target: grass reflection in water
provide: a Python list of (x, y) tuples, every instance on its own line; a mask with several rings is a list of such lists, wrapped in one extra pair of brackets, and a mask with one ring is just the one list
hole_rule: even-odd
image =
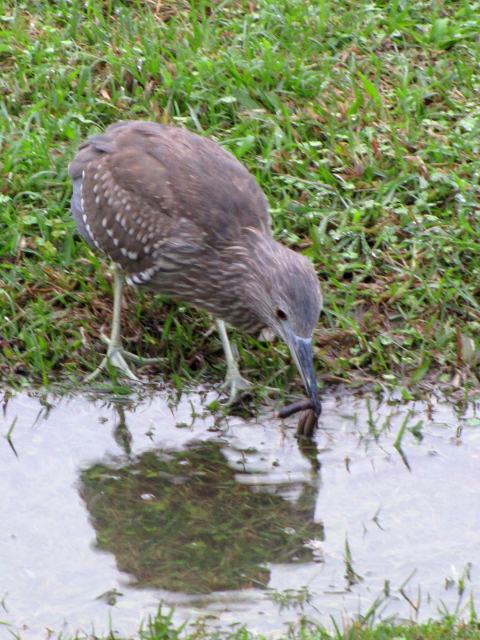
[(299, 498), (294, 504), (277, 493), (279, 487), (264, 490), (238, 482), (222, 451), (223, 442), (211, 441), (194, 445), (183, 451), (148, 451), (132, 460), (125, 457), (97, 464), (82, 472), (80, 491), (90, 513), (97, 537), (96, 547), (114, 554), (119, 569), (133, 576), (132, 584), (138, 587), (159, 588), (190, 593), (203, 593), (256, 586), (267, 587), (269, 571), (264, 564), (312, 560), (312, 551), (304, 543), (313, 538), (323, 539), (323, 525), (312, 521), (316, 489), (306, 483)]

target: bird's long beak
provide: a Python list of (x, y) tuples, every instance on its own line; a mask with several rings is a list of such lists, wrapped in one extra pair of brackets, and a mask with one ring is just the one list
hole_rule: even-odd
[(317, 418), (321, 413), (321, 404), (318, 397), (318, 387), (313, 365), (313, 352), (311, 339), (299, 338), (291, 329), (289, 325), (285, 336), (285, 340), (291, 352), (301, 376), (307, 392), (308, 396), (312, 401), (314, 411)]

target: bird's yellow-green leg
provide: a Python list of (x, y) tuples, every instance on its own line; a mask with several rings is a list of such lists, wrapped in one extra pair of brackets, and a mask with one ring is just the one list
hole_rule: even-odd
[(97, 369), (85, 378), (86, 382), (92, 381), (106, 368), (108, 363), (116, 367), (129, 378), (136, 381), (139, 380), (131, 370), (124, 358), (126, 358), (142, 364), (157, 362), (161, 359), (155, 358), (142, 358), (123, 349), (121, 343), (121, 311), (123, 291), (125, 280), (125, 276), (119, 267), (115, 263), (114, 268), (114, 300), (112, 324), (112, 328), (110, 338), (102, 333), (100, 338), (108, 344), (107, 354), (106, 355)]
[(233, 402), (240, 392), (246, 390), (252, 386), (252, 383), (242, 377), (239, 370), (231, 348), (226, 329), (225, 324), (222, 320), (216, 319), (217, 327), (225, 354), (227, 366), (227, 372), (225, 382), (221, 385), (221, 389), (224, 390), (229, 391), (229, 403)]

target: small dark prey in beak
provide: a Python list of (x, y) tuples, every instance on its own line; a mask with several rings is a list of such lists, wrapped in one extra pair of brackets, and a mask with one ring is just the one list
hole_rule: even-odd
[(313, 409), (313, 404), (311, 399), (304, 399), (290, 404), (282, 408), (275, 412), (274, 417), (284, 419), (291, 416), (300, 411), (308, 409)]
[[(283, 419), (288, 417), (298, 412), (301, 412), (299, 418), (297, 429), (297, 436), (310, 439), (312, 436), (318, 425), (318, 419), (321, 413), (321, 405), (318, 401), (315, 407), (312, 399), (308, 398), (293, 403), (282, 408), (275, 413), (275, 417)], [(317, 415), (316, 410), (320, 412)]]

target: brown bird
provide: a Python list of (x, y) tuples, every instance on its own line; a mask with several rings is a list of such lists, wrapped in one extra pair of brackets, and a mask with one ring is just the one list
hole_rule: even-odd
[(79, 231), (89, 245), (105, 252), (115, 263), (114, 306), (112, 329), (106, 358), (89, 379), (93, 378), (110, 362), (131, 378), (135, 377), (123, 358), (131, 356), (121, 348), (120, 327), (121, 300), (124, 283), (144, 287), (164, 296), (176, 298), (209, 312), (215, 317), (227, 360), (226, 384), (232, 398), (249, 384), (241, 376), (232, 353), (223, 320), (242, 331), (255, 332), (267, 326), (288, 345), (302, 378), (317, 419), (321, 411), (313, 365), (312, 336), (323, 304), (319, 284), (311, 263), (304, 257), (274, 240), (265, 196), (255, 180), (240, 162), (213, 141), (180, 128), (141, 121), (125, 121), (110, 125), (104, 134), (93, 135), (80, 148), (68, 169), (73, 182), (72, 213)]

